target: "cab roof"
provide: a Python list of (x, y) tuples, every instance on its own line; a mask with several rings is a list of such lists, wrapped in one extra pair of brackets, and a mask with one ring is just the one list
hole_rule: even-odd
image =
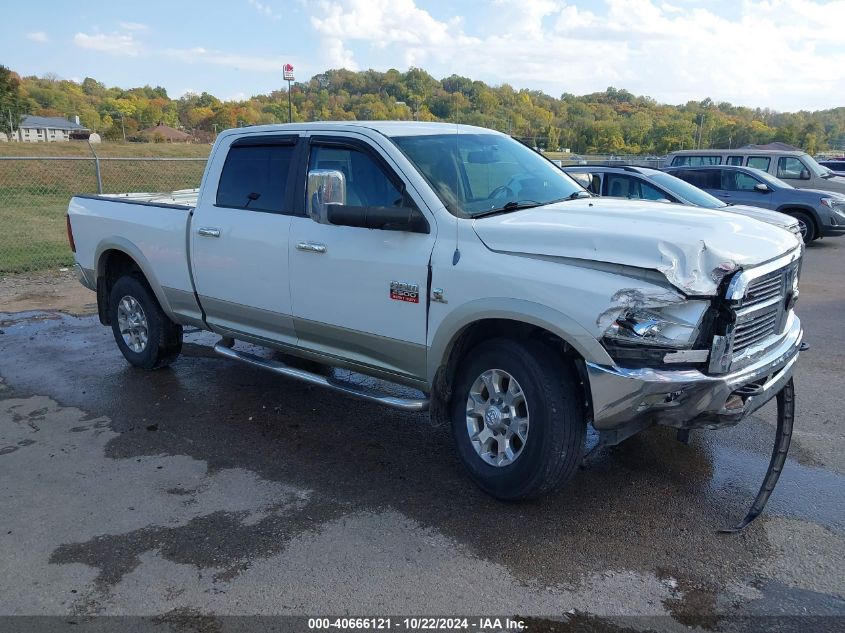
[(308, 131), (346, 130), (365, 129), (374, 131), (388, 137), (454, 134), (502, 134), (491, 129), (475, 126), (451, 123), (437, 122), (402, 121), (317, 121), (310, 122), (253, 126), (226, 130), (225, 134), (251, 133), (265, 133), (272, 132), (276, 133)]

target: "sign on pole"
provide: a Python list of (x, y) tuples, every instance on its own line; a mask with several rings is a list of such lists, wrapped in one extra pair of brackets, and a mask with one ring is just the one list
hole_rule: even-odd
[(294, 75), (294, 68), (292, 64), (286, 63), (283, 67), (283, 79), (288, 82), (288, 89), (289, 115), (289, 122), (292, 122), (292, 115), (291, 92), (291, 82), (295, 80)]

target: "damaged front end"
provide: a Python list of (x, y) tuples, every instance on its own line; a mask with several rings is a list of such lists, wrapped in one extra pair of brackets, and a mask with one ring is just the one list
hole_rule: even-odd
[(647, 426), (657, 424), (682, 429), (717, 428), (735, 425), (777, 394), (790, 378), (803, 339), (800, 321), (794, 312), (800, 261), (800, 249), (791, 254), (750, 270), (730, 272), (722, 268), (716, 297), (706, 298), (689, 297), (673, 291), (644, 293), (631, 288), (614, 295), (613, 304), (596, 319), (603, 345), (615, 362), (611, 366), (586, 363), (593, 401), (593, 424), (605, 437), (605, 443), (616, 443)]
[(803, 330), (793, 308), (798, 296), (801, 251), (797, 251), (757, 268), (723, 276), (718, 294), (705, 309), (702, 302), (671, 293), (645, 295), (627, 290), (614, 297), (614, 305), (599, 317), (599, 324), (605, 326), (602, 342), (616, 365), (585, 364), (593, 402), (593, 423), (605, 444), (614, 444), (655, 423), (679, 429), (679, 438), (692, 429), (712, 429), (735, 425), (772, 399), (777, 398), (777, 429), (769, 466), (759, 491), (746, 516), (736, 526), (719, 531), (729, 533), (740, 531), (762, 512), (779, 479), (791, 441), (794, 412), (793, 374), (802, 345)]

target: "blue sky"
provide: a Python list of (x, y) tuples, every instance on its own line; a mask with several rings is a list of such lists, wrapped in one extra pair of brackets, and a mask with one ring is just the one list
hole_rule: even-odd
[(111, 86), (163, 85), (174, 98), (188, 91), (206, 91), (230, 100), (270, 91), (282, 85), (281, 68), (286, 61), (295, 65), (297, 79), (305, 79), (327, 68), (376, 69), (422, 67), (439, 78), (455, 73), (492, 83), (543, 90), (557, 97), (564, 92), (582, 94), (616, 86), (672, 104), (703, 98), (782, 110), (819, 109), (845, 105), (845, 0), (453, 0), (449, 2), (417, 0), (147, 0), (143, 2), (36, 1), (4, 3), (0, 62), (25, 75), (51, 73), (78, 81), (89, 75)]

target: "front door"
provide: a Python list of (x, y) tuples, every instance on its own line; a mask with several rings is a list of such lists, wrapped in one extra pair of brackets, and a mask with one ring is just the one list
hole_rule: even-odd
[(191, 225), (191, 260), (195, 286), (209, 324), (217, 329), (245, 333), (259, 338), (291, 344), (295, 343), (288, 279), (288, 241), (291, 222), (292, 187), (287, 184), (294, 181), (293, 168), (297, 136), (274, 136), (261, 137), (245, 136), (230, 147), (220, 175), (216, 195), (204, 196), (194, 213)]
[[(425, 378), (428, 269), (435, 238), (435, 227), (429, 218), (429, 233), (332, 225), (316, 215), (293, 216), (290, 233), (290, 278), (294, 323), (300, 346), (392, 374), (413, 378)], [(353, 137), (311, 137), (308, 169), (328, 169), (342, 172), (345, 180), (347, 212), (364, 214), (371, 207), (420, 206), (404, 188), (386, 158)]]
[(722, 170), (722, 182), (723, 188), (722, 199), (732, 204), (747, 205), (765, 208), (772, 208), (772, 197), (770, 192), (756, 189), (757, 185), (766, 184), (762, 180), (746, 172), (731, 170)]

